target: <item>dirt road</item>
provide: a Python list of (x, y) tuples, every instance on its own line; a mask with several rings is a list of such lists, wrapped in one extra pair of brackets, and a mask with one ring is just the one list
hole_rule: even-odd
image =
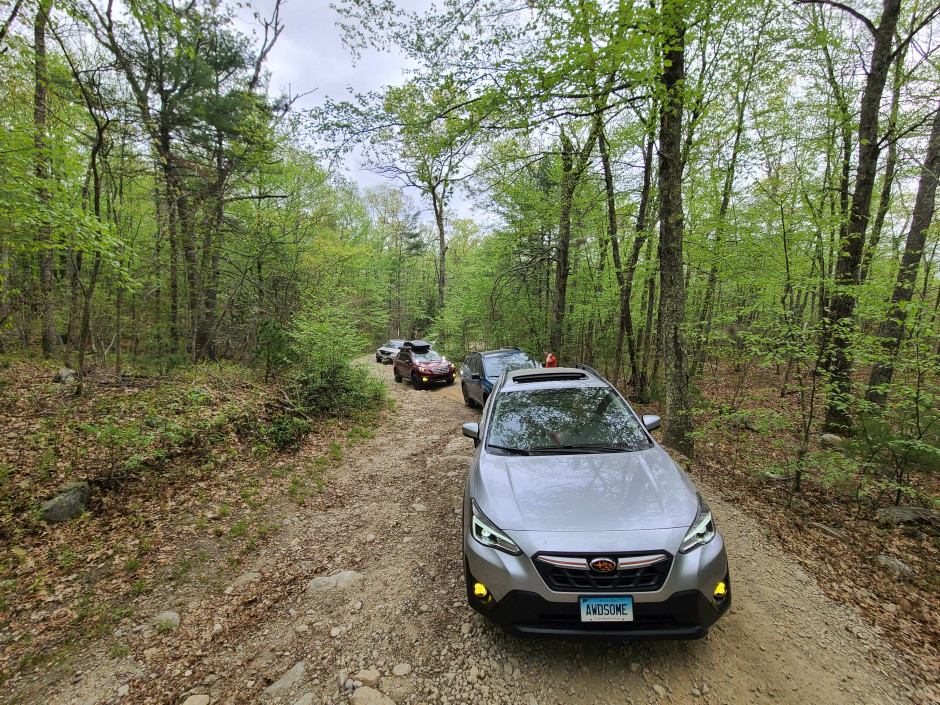
[[(252, 565), (239, 567), (240, 576), (209, 576), (187, 592), (159, 596), (181, 615), (178, 631), (153, 630), (144, 619), (125, 637), (132, 653), (112, 658), (98, 651), (75, 657), (75, 678), (48, 685), (49, 703), (168, 702), (208, 703), (390, 703), (427, 703), (534, 704), (716, 703), (873, 704), (909, 702), (909, 688), (898, 677), (892, 650), (855, 615), (826, 598), (807, 575), (765, 536), (760, 526), (739, 507), (719, 499), (702, 478), (696, 478), (727, 540), (734, 588), (734, 606), (705, 639), (694, 642), (635, 644), (528, 641), (506, 636), (469, 609), (464, 596), (460, 546), (460, 507), (471, 442), (459, 436), (461, 423), (478, 420), (478, 411), (463, 407), (458, 386), (422, 391), (391, 381), (391, 367), (371, 364), (386, 379), (397, 404), (392, 419), (371, 438), (347, 450), (342, 464), (332, 470), (321, 506), (286, 514), (281, 528)], [(353, 570), (349, 585), (311, 584), (311, 579)]]

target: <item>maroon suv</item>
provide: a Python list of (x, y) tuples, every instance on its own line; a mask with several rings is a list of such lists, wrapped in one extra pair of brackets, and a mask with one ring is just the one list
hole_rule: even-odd
[(456, 373), (454, 365), (432, 349), (429, 343), (419, 340), (405, 342), (398, 354), (393, 360), (394, 378), (396, 382), (400, 382), (405, 378), (410, 378), (415, 388), (419, 389), (436, 382), (451, 384), (455, 381)]

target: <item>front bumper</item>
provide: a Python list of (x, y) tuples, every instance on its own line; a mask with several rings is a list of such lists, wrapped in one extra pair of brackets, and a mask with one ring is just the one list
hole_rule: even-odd
[(440, 383), (453, 382), (456, 378), (456, 371), (444, 373), (424, 373), (417, 370), (415, 373), (422, 384)]
[(655, 603), (634, 603), (634, 620), (630, 622), (581, 622), (578, 604), (550, 602), (535, 593), (524, 591), (511, 591), (499, 602), (476, 597), (468, 586), (468, 600), (473, 608), (511, 634), (525, 636), (638, 640), (683, 640), (698, 639), (707, 635), (709, 628), (731, 605), (730, 582), (728, 593), (716, 609), (700, 591), (692, 590), (675, 593), (664, 601)]
[[(722, 537), (719, 533), (711, 542), (689, 553), (674, 556), (670, 571), (659, 590), (628, 592), (556, 592), (548, 588), (529, 556), (532, 546), (521, 546), (524, 552), (516, 557), (483, 545), (473, 539), (466, 526), (464, 533), (465, 570), (468, 600), (473, 608), (511, 634), (535, 636), (646, 640), (665, 639), (696, 639), (705, 636), (710, 628), (731, 606), (731, 594), (728, 563)], [(629, 595), (633, 598), (634, 621), (630, 622), (580, 622), (579, 597)], [(713, 597), (714, 589), (720, 581), (724, 582), (729, 592), (720, 600)], [(482, 582), (489, 591), (484, 599), (473, 594), (473, 583)], [(566, 550), (575, 550), (571, 536), (562, 534), (556, 537), (564, 541)], [(595, 536), (608, 545), (618, 545), (607, 540), (616, 537), (612, 534)]]

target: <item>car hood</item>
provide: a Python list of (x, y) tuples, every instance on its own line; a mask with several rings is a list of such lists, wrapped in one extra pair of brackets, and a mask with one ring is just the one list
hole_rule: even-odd
[(698, 509), (697, 492), (687, 476), (659, 446), (648, 450), (625, 453), (546, 455), (526, 457), (493, 455), (481, 452), (470, 478), (472, 495), (485, 515), (503, 530), (572, 532), (624, 531), (689, 528)]

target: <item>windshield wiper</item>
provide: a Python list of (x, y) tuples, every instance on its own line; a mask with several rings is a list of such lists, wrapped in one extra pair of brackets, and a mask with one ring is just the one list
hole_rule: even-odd
[(527, 449), (508, 447), (490, 444), (488, 444), (486, 449), (493, 449), (501, 451), (507, 454), (526, 455), (531, 455), (530, 450)]
[(535, 452), (567, 452), (571, 451), (589, 453), (614, 453), (631, 452), (636, 449), (617, 446), (610, 446), (599, 444), (564, 444), (566, 445), (535, 447), (530, 449)]

